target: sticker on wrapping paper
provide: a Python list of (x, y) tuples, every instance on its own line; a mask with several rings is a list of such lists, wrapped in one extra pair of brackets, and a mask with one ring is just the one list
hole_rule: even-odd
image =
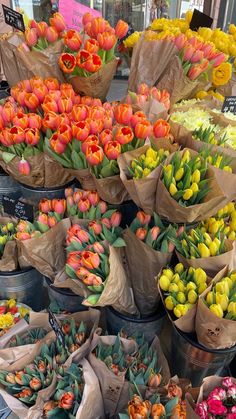
[(236, 114), (236, 96), (226, 96), (222, 107), (222, 111), (223, 113), (227, 112), (231, 112), (235, 114)]
[(113, 402), (117, 402), (120, 396), (121, 386), (119, 385), (113, 385), (115, 386), (109, 385), (107, 389), (105, 394), (105, 398)]
[(24, 23), (23, 16), (22, 14), (10, 8), (3, 4), (2, 5), (5, 21), (5, 23), (10, 26), (14, 27), (14, 28), (23, 32), (25, 31), (25, 27)]
[(32, 222), (34, 219), (34, 210), (32, 205), (19, 201), (21, 200), (16, 200), (7, 196), (3, 195), (2, 200), (2, 205), (5, 213), (6, 213), (20, 219)]
[(66, 346), (65, 341), (65, 336), (62, 330), (60, 325), (57, 320), (55, 316), (50, 309), (49, 307), (47, 310), (49, 314), (49, 322), (52, 328), (55, 333), (57, 338), (63, 347), (65, 347)]
[(0, 417), (1, 419), (5, 419), (9, 417), (8, 416), (12, 413), (12, 411), (7, 404), (2, 396), (0, 394)]

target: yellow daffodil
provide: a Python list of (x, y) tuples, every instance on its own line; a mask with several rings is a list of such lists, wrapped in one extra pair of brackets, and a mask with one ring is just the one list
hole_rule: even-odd
[(0, 315), (0, 329), (4, 329), (9, 328), (12, 326), (13, 326), (14, 322), (14, 316), (10, 313), (8, 311), (8, 313)]

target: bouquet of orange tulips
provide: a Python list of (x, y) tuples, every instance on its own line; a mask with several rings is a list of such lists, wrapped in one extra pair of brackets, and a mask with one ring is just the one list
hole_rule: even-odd
[[(128, 30), (128, 24), (120, 20), (114, 30), (108, 22), (101, 17), (94, 18), (91, 14), (86, 13), (83, 18), (83, 31), (87, 36), (85, 37), (77, 31), (72, 29), (68, 30), (64, 35), (64, 40), (65, 50), (61, 55), (59, 59), (59, 65), (62, 71), (68, 76), (76, 91), (98, 97), (105, 98), (115, 71), (117, 63), (114, 52), (118, 39), (124, 37)], [(100, 76), (100, 80), (96, 75), (96, 72)]]

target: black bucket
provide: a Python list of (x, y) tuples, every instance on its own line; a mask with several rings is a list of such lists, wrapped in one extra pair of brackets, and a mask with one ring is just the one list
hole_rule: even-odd
[(64, 193), (66, 188), (75, 186), (75, 181), (73, 180), (66, 184), (58, 187), (48, 188), (34, 188), (30, 186), (26, 185), (20, 183), (21, 193), (23, 198), (28, 201), (32, 203), (37, 205), (41, 199), (45, 198), (50, 199), (61, 199), (65, 197)]
[(181, 378), (189, 378), (194, 388), (200, 386), (204, 377), (214, 375), (224, 375), (225, 368), (228, 368), (236, 353), (236, 345), (230, 348), (215, 350), (206, 348), (198, 343), (195, 334), (188, 334), (181, 331), (174, 326), (173, 327), (172, 335), (171, 358), (171, 364), (170, 366), (172, 375), (177, 375)]
[(125, 228), (130, 225), (136, 216), (137, 213), (139, 209), (135, 203), (131, 200), (127, 201), (126, 201), (119, 205), (115, 206), (117, 209), (117, 210), (121, 212), (122, 216), (121, 227), (124, 228)]
[(61, 311), (66, 311), (71, 313), (88, 310), (86, 306), (82, 305), (82, 302), (84, 298), (74, 293), (69, 289), (65, 288), (58, 288), (53, 286), (49, 278), (45, 277), (45, 279), (47, 287), (49, 299), (51, 303), (56, 303), (58, 307)]
[(141, 318), (125, 315), (117, 311), (111, 307), (106, 307), (106, 316), (107, 330), (109, 334), (118, 334), (123, 329), (127, 335), (130, 336), (134, 335), (136, 333), (144, 334), (145, 338), (150, 343), (156, 335), (160, 335), (163, 326), (166, 313), (162, 305), (161, 305), (156, 313), (150, 316)]

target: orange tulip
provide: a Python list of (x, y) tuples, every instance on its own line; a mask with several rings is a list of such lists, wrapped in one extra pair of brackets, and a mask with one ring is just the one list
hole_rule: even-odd
[(76, 66), (76, 59), (74, 55), (68, 53), (64, 53), (60, 55), (59, 61), (59, 65), (61, 69), (64, 73), (72, 73), (74, 70)]
[(123, 20), (119, 20), (116, 25), (115, 28), (115, 35), (120, 39), (124, 38), (126, 35), (128, 31), (129, 27), (128, 23), (124, 22)]
[(149, 417), (151, 410), (151, 404), (148, 400), (142, 401), (140, 397), (136, 395), (134, 395), (132, 399), (128, 404), (128, 410), (129, 418), (132, 419), (146, 419)]
[(7, 124), (12, 121), (15, 115), (15, 109), (11, 102), (6, 102), (3, 107), (1, 115), (3, 120), (5, 124)]
[(37, 96), (33, 93), (25, 93), (25, 105), (31, 110), (36, 110), (40, 104), (40, 102)]
[(101, 100), (102, 99), (96, 98), (92, 98), (92, 106), (102, 107), (103, 106)]
[(93, 102), (93, 98), (92, 98), (89, 96), (82, 96), (81, 99), (81, 104), (89, 106), (92, 106)]
[(72, 131), (70, 126), (65, 124), (61, 124), (63, 125), (60, 125), (57, 132), (58, 136), (58, 140), (63, 143), (66, 144), (70, 143), (72, 139)]
[(99, 138), (95, 135), (89, 135), (86, 140), (85, 139), (83, 143), (82, 144), (81, 149), (84, 154), (86, 154), (87, 148), (92, 145), (99, 145)]
[(109, 218), (105, 217), (106, 218), (102, 218), (101, 223), (106, 226), (106, 228), (110, 229), (111, 227), (111, 222)]
[(62, 113), (69, 113), (71, 112), (73, 107), (73, 103), (71, 99), (69, 98), (59, 98), (57, 102), (59, 112)]
[(150, 224), (149, 223), (151, 219), (151, 216), (147, 214), (142, 211), (138, 211), (138, 214), (137, 212), (136, 217), (141, 224), (142, 225)]
[(207, 70), (209, 63), (209, 61), (205, 59), (200, 64), (196, 64), (192, 65), (187, 75), (188, 76), (190, 80), (196, 80), (201, 74)]
[(58, 80), (55, 78), (53, 78), (49, 77), (45, 79), (44, 82), (45, 85), (49, 91), (54, 90), (58, 90), (60, 85)]
[(60, 86), (61, 97), (64, 98), (69, 98), (73, 100), (74, 100), (75, 94), (74, 90), (71, 84), (67, 83), (62, 83)]
[(99, 106), (92, 106), (89, 110), (89, 118), (94, 119), (103, 119), (104, 115), (105, 115), (105, 111), (103, 107)]
[(83, 121), (88, 117), (88, 111), (89, 111), (87, 106), (80, 104), (78, 105), (74, 105), (72, 109), (71, 114), (72, 120), (76, 122)]
[(52, 211), (52, 204), (51, 206), (52, 201), (48, 199), (44, 198), (40, 200), (39, 205), (39, 211), (45, 213), (47, 213)]
[(57, 103), (52, 97), (48, 96), (47, 96), (41, 106), (45, 114), (49, 112), (58, 112), (58, 107)]
[(55, 153), (59, 154), (63, 154), (65, 152), (67, 145), (67, 144), (61, 142), (58, 138), (58, 134), (56, 133), (54, 133), (50, 139), (50, 146)]
[(36, 87), (38, 87), (42, 85), (43, 83), (44, 85), (43, 79), (39, 76), (34, 76), (34, 77), (30, 79), (30, 84), (32, 89)]
[(42, 85), (34, 87), (33, 92), (37, 97), (40, 103), (42, 103), (44, 101), (45, 97), (48, 93), (48, 91), (47, 87), (43, 84)]
[(52, 199), (51, 206), (52, 206), (52, 210), (57, 213), (60, 214), (64, 214), (64, 213), (66, 209), (66, 200), (64, 199)]
[(116, 36), (108, 32), (102, 32), (104, 33), (99, 33), (97, 36), (97, 40), (99, 44), (100, 48), (106, 51), (107, 51), (113, 48), (115, 45), (117, 41), (117, 40)]
[(150, 136), (152, 133), (152, 124), (147, 120), (143, 120), (136, 124), (134, 131), (135, 131), (135, 136), (139, 139), (143, 139), (143, 140)]
[(31, 171), (29, 162), (27, 161), (23, 158), (22, 158), (18, 165), (18, 170), (20, 174), (27, 176), (30, 174), (30, 170)]
[(53, 130), (57, 130), (60, 124), (60, 116), (56, 113), (51, 111), (46, 114), (45, 114), (44, 118), (42, 122), (42, 127), (43, 125), (44, 130), (50, 129)]
[(120, 212), (117, 211), (115, 212), (111, 215), (111, 220), (110, 218), (111, 224), (111, 226), (114, 227), (118, 227), (120, 225), (121, 221), (121, 217), (122, 217)]
[(11, 140), (12, 144), (19, 144), (23, 142), (24, 142), (25, 138), (25, 134), (24, 130), (20, 127), (13, 126), (13, 127), (9, 129), (8, 133), (9, 137)]
[(20, 91), (21, 91), (19, 86), (17, 85), (15, 86), (10, 89), (10, 93), (11, 95), (15, 100), (16, 102), (17, 100), (17, 98)]
[(16, 239), (21, 241), (23, 240), (27, 240), (31, 238), (31, 237), (30, 233), (24, 232), (17, 232), (16, 235)]
[(99, 146), (95, 144), (91, 145), (88, 145), (86, 152), (86, 158), (88, 162), (91, 166), (95, 166), (100, 164), (103, 161), (104, 155), (103, 149)]
[(92, 206), (96, 206), (98, 203), (100, 199), (99, 195), (98, 195), (97, 191), (88, 191), (88, 198), (90, 202), (90, 203)]
[(137, 92), (138, 94), (145, 95), (147, 96), (149, 93), (149, 88), (147, 84), (145, 83), (141, 83), (138, 87)]
[(42, 120), (41, 116), (35, 113), (29, 113), (27, 114), (28, 118), (29, 128), (34, 128), (41, 129), (42, 124)]
[(89, 222), (88, 226), (89, 230), (93, 230), (91, 231), (96, 235), (100, 235), (102, 232), (102, 225), (100, 224), (96, 221), (93, 221)]
[(32, 128), (29, 128), (25, 129), (25, 142), (29, 145), (33, 146), (37, 145), (40, 140), (40, 131), (38, 129)]
[(93, 19), (92, 18), (91, 24), (91, 28), (93, 36), (93, 37), (97, 38), (97, 35), (101, 33), (105, 32), (106, 28), (106, 22), (102, 17), (98, 17)]
[(191, 44), (187, 43), (183, 49), (183, 61), (190, 61), (191, 58), (195, 51), (195, 49)]
[(175, 406), (172, 411), (172, 415), (170, 419), (176, 419), (174, 418), (182, 419), (186, 419), (187, 417), (186, 405), (186, 401), (184, 400), (185, 401), (181, 401), (176, 405)]
[(72, 125), (72, 137), (76, 139), (83, 142), (88, 137), (90, 132), (90, 128), (89, 124), (85, 121), (80, 121), (73, 124)]
[(84, 276), (82, 280), (85, 285), (94, 286), (98, 286), (102, 284), (102, 278), (97, 275), (90, 273), (88, 275)]
[(87, 71), (91, 73), (95, 73), (96, 72), (100, 69), (102, 65), (102, 61), (99, 55), (95, 54), (92, 54), (91, 59), (86, 61), (85, 60), (84, 66), (83, 68)]
[(64, 44), (71, 50), (75, 51), (79, 51), (80, 48), (82, 44), (82, 40), (79, 32), (75, 30), (71, 29), (64, 34)]
[(93, 19), (93, 17), (91, 13), (90, 12), (86, 12), (83, 16), (82, 21), (83, 26), (84, 26), (88, 23), (90, 23)]
[(104, 149), (104, 150), (106, 157), (110, 160), (116, 160), (121, 153), (121, 146), (119, 142), (115, 141), (109, 141), (105, 144)]
[(134, 136), (133, 132), (131, 128), (127, 126), (123, 126), (125, 127), (119, 127), (116, 132), (115, 135), (115, 140), (119, 142), (122, 145), (130, 143), (133, 140)]
[(161, 419), (162, 416), (165, 415), (165, 407), (160, 403), (156, 403), (152, 405), (151, 414), (153, 419)]
[(78, 67), (83, 68), (85, 67), (85, 63), (90, 60), (91, 62), (92, 58), (92, 54), (85, 50), (86, 49), (81, 49), (83, 50), (80, 50), (76, 57), (76, 62), (78, 66)]
[(89, 199), (86, 197), (81, 197), (77, 204), (79, 211), (81, 211), (83, 213), (89, 211), (89, 210), (91, 206)]
[(141, 227), (137, 229), (135, 235), (136, 233), (136, 235), (139, 239), (143, 241), (145, 238), (147, 234), (147, 230), (145, 228)]
[(92, 54), (93, 53), (97, 53), (99, 49), (99, 44), (97, 40), (95, 39), (90, 38), (86, 40), (84, 45), (84, 49), (90, 53)]
[(65, 30), (66, 28), (66, 24), (63, 16), (59, 13), (54, 13), (54, 14), (52, 18), (50, 18), (50, 25), (54, 27), (59, 33)]
[(38, 37), (43, 38), (47, 37), (46, 36), (46, 31), (48, 27), (47, 23), (43, 21), (39, 22), (38, 21), (36, 29)]
[(112, 131), (110, 129), (106, 129), (102, 131), (99, 135), (99, 139), (102, 145), (105, 146), (106, 143), (110, 141), (112, 141), (113, 137)]
[(98, 254), (93, 252), (87, 251), (86, 250), (81, 252), (81, 260), (84, 267), (92, 270), (98, 268), (98, 267), (100, 263), (100, 259)]
[[(157, 373), (159, 374), (152, 373), (151, 374), (148, 381), (148, 386), (153, 388), (157, 388), (160, 384), (162, 380), (162, 378), (161, 374)], [(152, 227), (156, 229), (156, 232), (160, 232), (160, 228), (156, 226)], [(155, 235), (157, 239), (157, 235), (155, 233)], [(153, 237), (152, 238), (153, 240)]]
[(104, 127), (105, 131), (106, 129), (111, 130), (113, 125), (113, 120), (111, 116), (109, 116), (106, 114), (103, 120)]
[(157, 120), (153, 127), (153, 132), (155, 137), (158, 138), (164, 137), (168, 137), (170, 130), (170, 126), (168, 122), (164, 120), (160, 119), (158, 120)]
[(127, 125), (130, 123), (133, 113), (132, 107), (130, 105), (126, 104), (120, 104), (116, 106), (114, 110), (114, 116), (116, 120), (119, 124)]
[(90, 134), (94, 134), (96, 135), (100, 133), (103, 129), (103, 120), (101, 119), (93, 119), (87, 118), (86, 120), (90, 127)]
[(23, 129), (28, 128), (29, 124), (28, 115), (23, 113), (24, 112), (18, 112), (14, 117), (12, 123), (13, 121), (13, 125), (20, 127)]
[(37, 29), (33, 28), (32, 29), (28, 28), (25, 31), (25, 38), (26, 42), (29, 47), (32, 47), (36, 45), (38, 41)]
[(61, 408), (65, 410), (70, 410), (73, 406), (75, 396), (73, 392), (64, 392), (60, 397), (58, 405)]
[(50, 43), (56, 42), (58, 39), (58, 33), (54, 27), (49, 26), (49, 27), (46, 28), (45, 36), (46, 40)]

